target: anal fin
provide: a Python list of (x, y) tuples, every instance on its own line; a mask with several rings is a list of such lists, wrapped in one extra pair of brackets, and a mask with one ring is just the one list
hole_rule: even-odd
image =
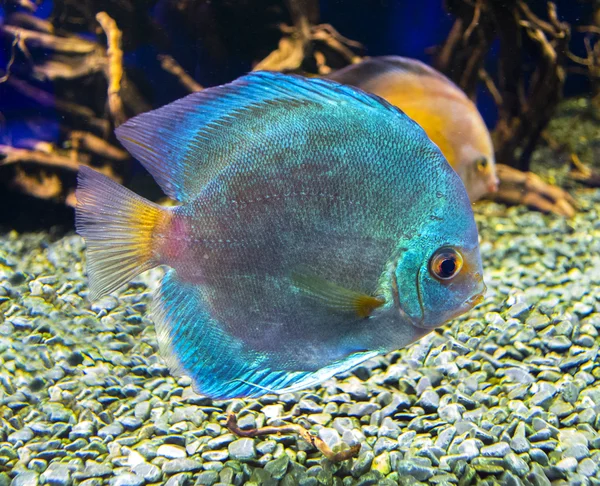
[(242, 340), (227, 333), (223, 325), (214, 319), (206, 309), (201, 290), (198, 286), (182, 282), (172, 269), (165, 275), (155, 298), (155, 310), (154, 315), (161, 354), (174, 374), (184, 374), (191, 377), (196, 392), (213, 398), (224, 399), (240, 397), (245, 398), (255, 398), (268, 393), (282, 393), (295, 391), (316, 385), (338, 373), (344, 372), (379, 353), (373, 351), (355, 353), (316, 371), (290, 370), (277, 370), (269, 366), (269, 357), (249, 349)]

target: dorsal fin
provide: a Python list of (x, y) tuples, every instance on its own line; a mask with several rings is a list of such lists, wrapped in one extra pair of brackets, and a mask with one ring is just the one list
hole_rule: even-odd
[(441, 73), (430, 66), (418, 60), (399, 56), (381, 56), (366, 59), (359, 63), (348, 66), (335, 72), (328, 76), (328, 78), (346, 84), (357, 86), (364, 86), (369, 81), (387, 75), (405, 75), (426, 76), (435, 78), (452, 86), (459, 89), (451, 80)]
[(255, 72), (242, 77), (231, 83), (197, 92), (158, 109), (134, 117), (116, 129), (117, 137), (130, 153), (139, 160), (152, 175), (167, 195), (179, 201), (186, 201), (197, 195), (205, 185), (230, 163), (227, 154), (232, 145), (248, 136), (249, 131), (244, 129), (275, 106), (285, 104), (286, 110), (305, 108), (309, 104), (318, 108), (337, 106), (341, 104), (365, 107), (393, 112), (399, 116), (404, 116), (399, 110), (380, 98), (351, 87), (341, 85), (333, 81), (271, 72)]

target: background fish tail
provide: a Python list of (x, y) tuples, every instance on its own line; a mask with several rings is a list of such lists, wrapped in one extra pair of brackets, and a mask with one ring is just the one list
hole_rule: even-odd
[(86, 240), (87, 270), (90, 288), (89, 299), (94, 300), (115, 290), (141, 273), (159, 264), (157, 260), (153, 235), (158, 225), (165, 222), (170, 212), (139, 196), (105, 176), (83, 165), (79, 170), (77, 191), (76, 224), (77, 232)]

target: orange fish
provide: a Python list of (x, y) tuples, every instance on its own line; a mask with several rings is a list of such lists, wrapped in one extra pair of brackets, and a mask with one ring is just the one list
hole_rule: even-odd
[(489, 131), (475, 105), (458, 86), (442, 74), (429, 66), (417, 60), (396, 56), (385, 56), (368, 59), (335, 72), (327, 77), (341, 83), (355, 86), (365, 91), (376, 94), (402, 110), (422, 127), (429, 137), (440, 149), (450, 164), (462, 179), (471, 201), (476, 201), (485, 194), (497, 191), (499, 182), (496, 172), (493, 146)]

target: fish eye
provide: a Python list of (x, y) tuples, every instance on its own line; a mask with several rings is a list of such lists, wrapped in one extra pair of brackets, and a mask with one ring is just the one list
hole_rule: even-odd
[(445, 247), (436, 251), (436, 252), (432, 257), (429, 264), (430, 273), (437, 279), (441, 281), (446, 281), (451, 279), (459, 273), (463, 265), (463, 259), (460, 253), (452, 248)]
[(477, 159), (476, 160), (476, 166), (478, 171), (482, 172), (486, 170), (488, 166), (489, 163), (487, 158), (483, 156)]

